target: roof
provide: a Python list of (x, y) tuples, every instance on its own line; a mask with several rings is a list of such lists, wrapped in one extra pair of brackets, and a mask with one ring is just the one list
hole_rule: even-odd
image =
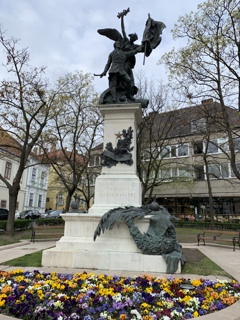
[(11, 155), (19, 157), (21, 154), (22, 145), (9, 134), (6, 130), (1, 127), (0, 128), (0, 148), (5, 151), (11, 154)]
[[(192, 125), (194, 121), (201, 119), (205, 119), (208, 126), (211, 132), (222, 131), (226, 130), (226, 126), (224, 126), (224, 120), (226, 116), (223, 112), (223, 109), (219, 103), (214, 102), (211, 100), (207, 100), (207, 104), (203, 102), (201, 105), (192, 106), (180, 109), (173, 110), (168, 112), (160, 113), (150, 113), (145, 120), (152, 128), (153, 134), (157, 135), (162, 138), (168, 138), (181, 137), (195, 134), (197, 133), (192, 131)], [(233, 127), (239, 125), (240, 125), (238, 110), (230, 107), (225, 107), (224, 109), (226, 113), (229, 118), (229, 122)], [(147, 133), (146, 137), (150, 135)]]
[(51, 151), (47, 153), (47, 156), (42, 154), (40, 157), (42, 156), (43, 158), (48, 159), (49, 162), (53, 161), (57, 162), (55, 161), (63, 160), (61, 161), (67, 160), (67, 161), (71, 160), (75, 160), (78, 164), (82, 164), (82, 166), (85, 162), (85, 156), (75, 153), (72, 151), (57, 149), (58, 150)]

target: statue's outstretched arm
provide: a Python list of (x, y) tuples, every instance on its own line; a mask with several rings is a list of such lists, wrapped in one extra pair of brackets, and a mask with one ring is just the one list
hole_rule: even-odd
[(121, 25), (122, 33), (124, 40), (128, 39), (126, 33), (124, 23), (124, 16), (121, 16)]

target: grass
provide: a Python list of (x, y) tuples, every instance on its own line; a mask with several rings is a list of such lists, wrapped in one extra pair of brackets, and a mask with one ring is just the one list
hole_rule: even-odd
[(182, 273), (187, 274), (197, 274), (207, 276), (212, 275), (216, 275), (225, 277), (232, 278), (231, 275), (230, 275), (216, 264), (211, 260), (205, 256), (201, 259), (201, 261), (196, 262), (190, 261), (192, 262), (187, 262), (182, 269)]
[(183, 267), (182, 269), (182, 273), (187, 274), (195, 274), (207, 276), (211, 275), (220, 276), (231, 278), (233, 278), (228, 273), (203, 254), (201, 251), (195, 248), (190, 248), (192, 249), (183, 248), (183, 253), (185, 257), (187, 262), (186, 263)]
[(10, 236), (5, 233), (6, 232), (1, 232), (0, 235), (0, 246), (16, 243), (18, 243), (20, 240), (29, 239), (31, 238), (31, 229), (27, 229), (29, 230), (24, 230), (16, 231), (14, 235), (15, 236)]
[(1, 264), (5, 265), (20, 267), (41, 267), (42, 254), (42, 250), (31, 254), (27, 254), (21, 257), (7, 261)]
[(197, 243), (197, 234), (203, 232), (203, 229), (184, 228), (183, 228), (176, 228), (176, 234), (177, 240), (181, 243)]

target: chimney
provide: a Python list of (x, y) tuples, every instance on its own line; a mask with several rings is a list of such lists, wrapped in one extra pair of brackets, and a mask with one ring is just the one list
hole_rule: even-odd
[(56, 143), (52, 142), (50, 145), (50, 152), (52, 152), (56, 151)]
[(210, 99), (206, 99), (201, 101), (202, 104), (205, 105), (213, 103), (213, 99), (211, 97)]

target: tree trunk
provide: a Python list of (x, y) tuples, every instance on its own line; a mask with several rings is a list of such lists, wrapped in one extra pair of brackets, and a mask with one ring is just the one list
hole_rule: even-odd
[(210, 221), (211, 229), (213, 229), (215, 228), (214, 219), (213, 202), (213, 197), (211, 183), (209, 176), (208, 167), (208, 163), (206, 157), (206, 155), (203, 156), (206, 169), (206, 174), (208, 190), (209, 200), (210, 217)]
[(68, 212), (70, 209), (71, 200), (74, 192), (73, 190), (68, 190), (68, 193), (66, 199), (65, 211)]
[(14, 234), (14, 224), (16, 208), (18, 195), (19, 188), (16, 188), (18, 187), (14, 185), (9, 188), (9, 212), (6, 229), (7, 234), (13, 236)]

